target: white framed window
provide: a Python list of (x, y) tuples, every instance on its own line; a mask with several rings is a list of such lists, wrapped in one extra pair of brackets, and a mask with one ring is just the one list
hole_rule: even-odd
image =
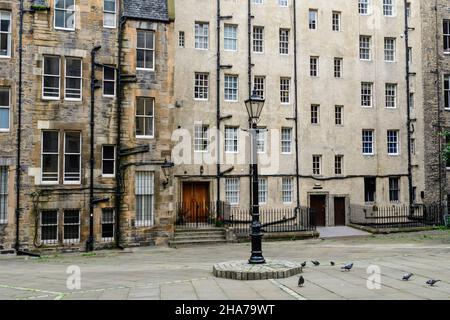
[(116, 0), (104, 0), (103, 3), (103, 10), (104, 14), (103, 19), (103, 26), (106, 28), (115, 28), (116, 26), (116, 19), (117, 14), (116, 9)]
[(341, 31), (341, 12), (335, 11), (333, 11), (332, 14), (332, 31)]
[(81, 184), (81, 132), (72, 131), (65, 131), (64, 134), (64, 184)]
[(385, 86), (385, 107), (388, 108), (396, 108), (397, 106), (397, 84), (393, 84), (387, 83)]
[(318, 105), (311, 105), (311, 124), (319, 124), (320, 122), (320, 106)]
[(11, 99), (11, 93), (9, 88), (1, 88), (0, 86), (0, 132), (6, 132), (10, 131), (10, 119)]
[(41, 160), (41, 179), (42, 183), (54, 184), (59, 182), (59, 131), (42, 131), (42, 136), (41, 143), (42, 147)]
[(0, 224), (6, 224), (8, 219), (8, 170), (9, 170), (8, 166), (0, 166)]
[(209, 46), (209, 23), (200, 22), (196, 22), (195, 25), (195, 49), (208, 50)]
[(358, 8), (359, 14), (364, 15), (366, 15), (370, 14), (370, 0), (358, 0)]
[(395, 38), (387, 37), (385, 38), (384, 39), (384, 60), (387, 62), (395, 62), (396, 58), (396, 40)]
[(116, 72), (115, 68), (107, 66), (103, 66), (103, 96), (106, 97), (115, 97), (116, 93)]
[(283, 177), (282, 180), (282, 200), (283, 204), (289, 204), (293, 202), (293, 179), (288, 177)]
[(285, 55), (289, 54), (289, 29), (279, 29), (279, 53)]
[(154, 98), (144, 97), (138, 97), (136, 100), (136, 138), (154, 138), (155, 128)]
[(314, 9), (309, 9), (309, 29), (314, 30), (316, 30), (318, 27), (318, 10)]
[(115, 167), (116, 150), (114, 145), (103, 145), (102, 148), (102, 176), (105, 177), (114, 177), (116, 168)]
[(344, 123), (344, 107), (339, 105), (336, 105), (335, 108), (335, 125), (340, 126), (342, 126)]
[(399, 131), (397, 130), (388, 130), (387, 133), (387, 150), (389, 155), (398, 155), (399, 153)]
[(7, 11), (0, 11), (0, 58), (7, 58), (11, 57), (11, 12)]
[(264, 127), (259, 127), (257, 133), (257, 152), (260, 153), (265, 153), (266, 151), (266, 145), (267, 133), (267, 129)]
[(228, 153), (237, 153), (238, 151), (239, 127), (225, 127), (225, 152)]
[(207, 73), (203, 73), (197, 72), (195, 73), (194, 86), (194, 99), (199, 100), (208, 100), (209, 90), (209, 74)]
[(371, 36), (361, 35), (360, 36), (360, 44), (359, 48), (360, 56), (360, 60), (367, 60), (365, 61), (371, 60)]
[(146, 227), (154, 225), (154, 173), (149, 171), (137, 171), (135, 174), (135, 195), (136, 199), (135, 218), (135, 226), (140, 227)]
[(184, 48), (185, 46), (185, 32), (183, 31), (179, 31), (178, 36), (178, 44), (180, 48)]
[(227, 202), (231, 205), (237, 205), (239, 204), (240, 188), (240, 182), (239, 178), (226, 178), (225, 181), (225, 198)]
[(259, 97), (263, 99), (265, 99), (265, 76), (254, 76), (253, 87), (254, 93)]
[(281, 104), (289, 104), (290, 102), (290, 80), (292, 80), (288, 77), (281, 77), (280, 80), (280, 100)]
[(227, 73), (224, 77), (224, 100), (230, 102), (237, 102), (238, 100), (238, 76), (236, 75), (227, 75)]
[(264, 27), (258, 26), (254, 26), (253, 29), (253, 52), (258, 53), (263, 53), (264, 51)]
[(319, 73), (319, 57), (311, 56), (310, 59), (310, 76), (313, 77), (318, 77)]
[(374, 130), (368, 130), (364, 129), (363, 131), (362, 129), (362, 149), (363, 155), (374, 155), (375, 152), (374, 147)]
[(395, 0), (383, 0), (383, 15), (386, 16), (394, 16), (395, 14)]
[(342, 175), (343, 173), (344, 160), (344, 156), (342, 155), (336, 155), (335, 158), (335, 175)]
[(263, 1), (265, 0), (252, 0), (252, 3), (255, 4), (263, 4)]
[(279, 6), (283, 7), (287, 7), (288, 5), (288, 0), (278, 0), (278, 2)]
[(443, 22), (443, 45), (444, 53), (450, 53), (450, 19), (444, 19)]
[(80, 214), (79, 210), (64, 210), (63, 215), (63, 243), (80, 243)]
[(65, 99), (67, 100), (82, 101), (82, 60), (78, 58), (65, 58)]
[(373, 84), (371, 83), (370, 83), (365, 82), (361, 83), (361, 106), (364, 107), (372, 107), (373, 105)]
[(334, 58), (334, 77), (337, 78), (342, 78), (343, 68), (343, 59), (341, 58)]
[(444, 74), (444, 109), (449, 110), (450, 110), (450, 74), (446, 74), (445, 76)]
[(396, 202), (400, 201), (400, 178), (395, 178), (389, 178), (389, 198), (390, 202)]
[(44, 244), (58, 244), (58, 210), (44, 210), (40, 212), (40, 242)]
[(322, 156), (320, 155), (313, 155), (312, 157), (312, 161), (313, 175), (321, 175), (322, 171), (321, 172)]
[(292, 151), (292, 128), (282, 128), (281, 131), (281, 152), (284, 154), (290, 154)]
[(115, 226), (115, 212), (114, 208), (102, 208), (101, 228), (102, 236), (102, 242), (111, 242), (114, 240)]
[(155, 68), (155, 32), (153, 31), (141, 30), (137, 30), (137, 37), (136, 56), (137, 60), (136, 69), (141, 70), (146, 70), (153, 71)]
[(194, 127), (194, 151), (197, 152), (205, 152), (208, 150), (209, 140), (209, 126), (207, 125), (199, 124), (195, 124)]
[(76, 6), (75, 5), (75, 0), (55, 0), (54, 3), (55, 16), (54, 17), (54, 25), (55, 29), (71, 30), (75, 30), (75, 22), (76, 18), (75, 13)]
[(267, 178), (259, 178), (258, 181), (258, 196), (259, 204), (265, 204), (267, 203), (268, 193), (268, 185)]
[(60, 100), (60, 83), (61, 79), (60, 66), (60, 57), (56, 56), (44, 56), (43, 63), (43, 70), (42, 93), (42, 98), (50, 100)]
[(225, 24), (224, 29), (224, 50), (227, 51), (237, 51), (238, 47), (237, 42), (237, 25)]

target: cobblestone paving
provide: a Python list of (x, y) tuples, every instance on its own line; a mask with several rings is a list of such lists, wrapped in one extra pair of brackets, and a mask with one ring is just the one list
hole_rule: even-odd
[[(432, 231), (428, 232), (391, 235), (370, 236), (364, 238), (346, 239), (270, 242), (262, 244), (266, 259), (291, 261), (295, 263), (308, 262), (302, 274), (305, 279), (304, 288), (297, 287), (298, 276), (288, 278), (253, 281), (242, 281), (217, 278), (212, 275), (212, 267), (215, 263), (247, 259), (250, 254), (250, 243), (245, 243), (175, 249), (154, 247), (119, 251), (99, 251), (92, 255), (76, 253), (45, 256), (40, 258), (20, 257), (9, 255), (0, 256), (0, 299), (142, 299), (212, 299), (216, 300), (235, 299), (283, 299), (426, 299), (450, 299), (450, 231)], [(376, 265), (381, 271), (381, 288), (372, 290), (367, 288), (367, 267)], [(67, 271), (70, 266), (79, 267), (81, 272), (81, 289), (68, 289), (67, 282), (69, 275)], [(340, 267), (348, 262), (353, 262), (355, 267), (349, 272), (344, 272)], [(431, 278), (443, 280), (432, 288), (424, 283)], [(405, 272), (411, 272), (415, 275), (408, 282), (400, 280)], [(322, 264), (317, 267), (312, 265), (311, 260), (318, 260)], [(334, 261), (337, 265), (331, 266), (330, 261)]]

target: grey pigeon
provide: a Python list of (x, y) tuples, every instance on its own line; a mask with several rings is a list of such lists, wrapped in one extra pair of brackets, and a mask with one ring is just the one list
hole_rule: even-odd
[(303, 287), (303, 285), (305, 281), (303, 277), (304, 276), (300, 276), (298, 281), (298, 285), (299, 287)]
[(320, 264), (320, 262), (318, 261), (311, 261), (314, 265), (315, 266), (319, 266)]
[(335, 262), (331, 261), (330, 264), (331, 266), (335, 266)]
[(301, 266), (304, 267), (305, 267), (307, 263), (306, 262), (305, 260), (302, 264), (301, 262)]
[(433, 286), (438, 282), (442, 280), (437, 280), (431, 279), (427, 281), (426, 284), (431, 285), (429, 286)]
[(350, 271), (352, 269), (353, 265), (353, 263), (349, 263), (344, 266), (340, 268), (344, 270), (346, 271)]
[(403, 275), (402, 280), (404, 281), (408, 281), (413, 275), (412, 273), (407, 273)]

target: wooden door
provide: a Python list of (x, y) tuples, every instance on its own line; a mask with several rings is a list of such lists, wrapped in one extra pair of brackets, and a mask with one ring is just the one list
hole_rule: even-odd
[(334, 200), (334, 211), (335, 225), (338, 226), (345, 226), (346, 222), (345, 197), (335, 197)]
[(324, 226), (326, 225), (325, 220), (326, 222), (326, 196), (324, 195), (311, 195), (310, 198), (310, 208), (314, 211), (314, 215), (316, 224), (316, 226)]
[(182, 200), (183, 214), (186, 222), (193, 222), (206, 223), (209, 213), (209, 182), (183, 182), (183, 198)]

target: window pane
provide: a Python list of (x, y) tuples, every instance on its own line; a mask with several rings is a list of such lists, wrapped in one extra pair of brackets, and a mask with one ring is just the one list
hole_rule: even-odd
[(115, 80), (115, 72), (114, 68), (108, 67), (105, 66), (104, 69), (104, 79), (107, 80)]
[(9, 93), (9, 89), (0, 89), (0, 107), (2, 107), (9, 106), (10, 102)]
[(0, 129), (9, 129), (9, 109), (1, 108), (0, 109)]
[(144, 118), (140, 117), (136, 117), (136, 135), (144, 135)]
[(110, 174), (110, 175), (114, 174), (114, 161), (108, 160), (103, 160), (103, 174)]
[(112, 0), (105, 0), (104, 3), (104, 10), (107, 11), (115, 12), (115, 2), (114, 0), (110, 1)]
[(145, 48), (145, 33), (141, 31), (138, 31), (137, 34), (137, 47), (140, 48)]
[(145, 53), (145, 65), (144, 67), (149, 69), (153, 69), (153, 52), (155, 51), (150, 50), (146, 50)]
[(103, 158), (106, 159), (114, 159), (115, 157), (115, 147), (113, 146), (103, 146)]
[(80, 133), (76, 132), (66, 132), (65, 135), (65, 152), (68, 153), (80, 153)]
[(68, 76), (77, 77), (81, 77), (81, 59), (75, 59), (67, 58), (66, 61), (66, 75)]
[(153, 49), (154, 47), (153, 38), (154, 40), (154, 33), (152, 32), (145, 32), (146, 40), (146, 44), (145, 48), (149, 49)]
[(59, 57), (45, 57), (44, 60), (44, 74), (49, 75), (59, 75)]
[(153, 118), (150, 118), (146, 117), (145, 120), (145, 135), (152, 136), (153, 134)]
[(58, 132), (54, 131), (46, 131), (44, 132), (43, 133), (43, 152), (56, 153), (58, 152)]
[(137, 50), (137, 67), (140, 68), (145, 68), (145, 50)]
[(58, 171), (58, 155), (56, 154), (44, 154), (42, 158), (43, 163), (42, 164), (42, 168), (44, 173), (57, 173)]

